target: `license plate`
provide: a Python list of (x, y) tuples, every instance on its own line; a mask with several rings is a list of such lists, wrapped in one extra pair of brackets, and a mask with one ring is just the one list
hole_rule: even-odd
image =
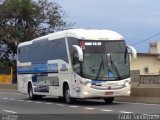
[(113, 92), (105, 92), (105, 95), (113, 95)]

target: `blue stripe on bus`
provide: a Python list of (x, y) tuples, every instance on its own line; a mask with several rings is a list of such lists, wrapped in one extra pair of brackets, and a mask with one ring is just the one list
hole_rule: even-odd
[(45, 73), (50, 72), (58, 73), (58, 64), (56, 63), (53, 64), (35, 64), (28, 66), (18, 66), (17, 69), (17, 73), (20, 74), (29, 74), (36, 73), (40, 73), (47, 72)]
[(94, 85), (106, 82), (107, 81), (101, 80), (93, 80), (91, 81), (92, 85)]
[(42, 92), (49, 93), (49, 86), (36, 86), (34, 89), (35, 92)]

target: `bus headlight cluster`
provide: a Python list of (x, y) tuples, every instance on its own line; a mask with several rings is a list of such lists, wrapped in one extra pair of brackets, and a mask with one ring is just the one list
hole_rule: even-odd
[(91, 80), (86, 79), (85, 81), (80, 81), (80, 83), (86, 86), (91, 87), (92, 85), (92, 84)]
[(87, 86), (90, 87), (93, 85), (91, 83), (87, 83)]
[(92, 85), (92, 84), (91, 80), (86, 79), (85, 83), (86, 81), (86, 86), (91, 87)]
[(123, 86), (124, 84), (124, 88), (125, 87), (129, 85), (130, 85), (130, 81), (129, 80), (125, 80)]

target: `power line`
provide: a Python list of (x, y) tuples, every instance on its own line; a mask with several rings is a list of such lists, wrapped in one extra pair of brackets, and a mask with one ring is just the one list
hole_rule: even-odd
[(159, 35), (160, 35), (160, 33), (156, 34), (142, 41), (132, 44), (132, 46), (142, 43), (151, 39)]

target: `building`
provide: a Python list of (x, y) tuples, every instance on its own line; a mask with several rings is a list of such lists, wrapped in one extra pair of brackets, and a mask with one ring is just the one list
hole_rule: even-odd
[(138, 53), (137, 56), (137, 60), (133, 61), (131, 61), (131, 70), (140, 70), (140, 75), (160, 75), (160, 41), (156, 41), (158, 42), (154, 42), (150, 43), (150, 46), (149, 53)]
[(156, 41), (158, 42), (151, 42), (150, 45), (149, 53), (151, 53), (160, 54), (160, 41)]
[(140, 75), (159, 75), (160, 73), (160, 62), (159, 55), (154, 53), (138, 53), (137, 56), (137, 60), (133, 61), (131, 61), (131, 70), (140, 70)]

